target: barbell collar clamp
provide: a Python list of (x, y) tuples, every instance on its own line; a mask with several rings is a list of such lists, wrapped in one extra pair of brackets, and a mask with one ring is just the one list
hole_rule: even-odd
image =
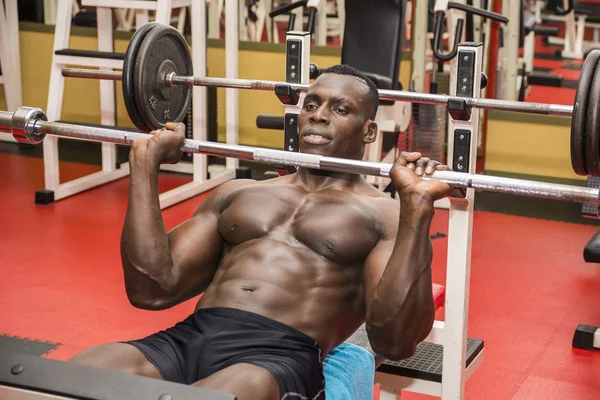
[(47, 115), (39, 108), (19, 107), (12, 115), (10, 127), (13, 136), (19, 143), (33, 144), (39, 144), (44, 140), (45, 134), (38, 132), (37, 125), (42, 121), (47, 121)]

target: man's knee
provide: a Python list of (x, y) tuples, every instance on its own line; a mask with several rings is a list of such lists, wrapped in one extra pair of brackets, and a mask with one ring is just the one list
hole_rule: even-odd
[(109, 343), (95, 346), (77, 354), (69, 360), (69, 362), (105, 369), (144, 376), (159, 379), (161, 379), (160, 374), (154, 365), (147, 360), (146, 358), (138, 349), (131, 345), (123, 343)]

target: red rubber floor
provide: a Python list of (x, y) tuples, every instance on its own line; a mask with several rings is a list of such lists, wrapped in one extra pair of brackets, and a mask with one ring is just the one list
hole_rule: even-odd
[[(572, 333), (579, 323), (600, 324), (600, 265), (585, 264), (582, 259), (582, 250), (597, 227), (530, 219), (476, 211), (474, 219), (469, 327), (469, 336), (485, 340), (485, 360), (466, 385), (466, 399), (526, 399), (597, 400), (600, 396), (600, 353), (571, 349)], [(43, 186), (42, 159), (0, 154), (0, 191), (2, 198), (0, 269), (0, 333), (63, 344), (48, 357), (64, 360), (87, 347), (110, 341), (133, 339), (172, 325), (192, 312), (195, 299), (166, 311), (141, 311), (130, 306), (124, 293), (119, 253), (119, 237), (127, 201), (128, 178), (121, 180), (58, 202), (49, 206), (33, 205), (34, 192)], [(165, 224), (171, 228), (191, 215), (204, 197), (199, 196), (164, 211)], [(434, 239), (434, 281), (445, 284), (447, 238)], [(61, 172), (66, 180), (98, 169), (85, 165), (61, 162)], [(447, 233), (448, 216), (446, 210), (437, 210), (431, 232)], [(176, 175), (161, 176), (161, 192), (184, 183), (190, 179)], [(427, 395), (403, 394), (403, 399), (428, 399)], [(442, 308), (437, 318), (444, 318)]]

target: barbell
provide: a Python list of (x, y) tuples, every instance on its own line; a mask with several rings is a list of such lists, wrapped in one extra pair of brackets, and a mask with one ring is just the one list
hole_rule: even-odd
[[(274, 81), (201, 77), (192, 76), (193, 65), (189, 47), (184, 37), (173, 27), (156, 23), (148, 23), (135, 32), (127, 48), (122, 72), (116, 71), (64, 68), (61, 75), (68, 77), (122, 81), (124, 101), (131, 120), (140, 131), (145, 132), (164, 128), (167, 122), (181, 122), (186, 116), (191, 100), (193, 86), (262, 90), (272, 91), (279, 85), (288, 85), (294, 90), (300, 92), (308, 90), (309, 85)], [(534, 103), (481, 98), (473, 98), (392, 90), (379, 90), (379, 96), (381, 100), (447, 105), (451, 102), (460, 101), (472, 108), (572, 117), (570, 146), (572, 169), (579, 175), (600, 177), (600, 95), (600, 68), (596, 68), (600, 57), (600, 50), (592, 50), (586, 59), (582, 69), (573, 106), (556, 104)]]
[[(347, 159), (310, 154), (268, 149), (206, 141), (186, 139), (181, 151), (187, 152), (259, 161), (282, 165), (331, 171), (389, 177), (393, 164)], [(135, 140), (152, 137), (145, 133), (48, 121), (45, 113), (40, 108), (20, 107), (14, 112), (0, 111), (0, 131), (10, 133), (20, 143), (39, 144), (45, 139), (45, 134), (118, 144), (131, 145)], [(600, 207), (600, 189), (490, 176), (449, 171), (436, 171), (428, 176), (423, 176), (423, 179), (434, 179), (443, 181), (455, 188), (469, 188), (492, 192), (507, 193), (526, 196), (595, 204), (597, 208)]]

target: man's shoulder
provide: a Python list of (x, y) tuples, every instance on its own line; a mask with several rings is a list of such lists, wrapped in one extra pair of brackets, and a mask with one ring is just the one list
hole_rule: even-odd
[(393, 209), (398, 211), (397, 202), (398, 201), (391, 197), (389, 193), (382, 191), (376, 187), (370, 184), (366, 184), (360, 188), (360, 190), (355, 194), (357, 194), (367, 201), (376, 204), (380, 207), (386, 206), (391, 207), (397, 206)]
[(366, 203), (373, 212), (374, 217), (379, 228), (383, 236), (388, 236), (388, 234), (393, 234), (397, 228), (399, 216), (400, 206), (397, 200), (393, 198), (388, 194), (371, 185), (367, 185), (370, 187), (364, 187), (358, 194), (362, 201)]
[(258, 183), (258, 181), (251, 179), (232, 179), (230, 180), (225, 182), (218, 187), (219, 192), (229, 192), (240, 188)]
[(222, 205), (224, 200), (232, 193), (244, 187), (246, 187), (256, 183), (257, 181), (250, 179), (232, 179), (225, 182), (216, 187), (198, 209), (200, 210), (208, 204), (213, 205), (218, 209), (220, 209)]

